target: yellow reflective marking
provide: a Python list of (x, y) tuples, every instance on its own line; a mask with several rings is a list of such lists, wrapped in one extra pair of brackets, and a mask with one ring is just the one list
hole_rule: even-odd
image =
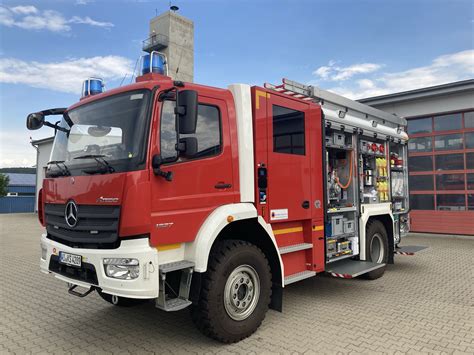
[(293, 227), (295, 228), (290, 228), (275, 230), (273, 231), (274, 235), (278, 235), (292, 233), (304, 231), (302, 227)]
[(169, 250), (176, 249), (180, 248), (182, 243), (174, 243), (176, 244), (171, 244), (161, 245), (157, 246), (158, 251), (164, 251)]
[(319, 231), (324, 230), (324, 226), (322, 225), (320, 226), (313, 226), (313, 229), (311, 230), (315, 231)]
[(270, 94), (266, 93), (262, 91), (256, 90), (256, 109), (259, 109), (260, 107), (260, 97), (266, 98), (270, 98)]

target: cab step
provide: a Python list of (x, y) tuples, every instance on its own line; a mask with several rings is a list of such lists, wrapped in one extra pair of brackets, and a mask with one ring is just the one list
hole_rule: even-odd
[(279, 251), (280, 255), (294, 252), (304, 250), (313, 248), (313, 244), (309, 243), (299, 243), (301, 244), (296, 244), (279, 248)]
[[(192, 304), (189, 298), (192, 276), (195, 264), (189, 261), (183, 260), (184, 261), (173, 262), (165, 264), (159, 266), (159, 296), (156, 300), (156, 307), (168, 312), (181, 310)], [(169, 297), (170, 295), (166, 293), (167, 289), (167, 285), (166, 278), (168, 273), (176, 272), (181, 271), (180, 285), (179, 283), (179, 291), (170, 290), (174, 297)]]
[(403, 246), (399, 247), (396, 247), (394, 253), (394, 254), (399, 255), (407, 255), (411, 256), (416, 254), (418, 252), (426, 249), (429, 247), (423, 246)]
[(299, 272), (285, 277), (284, 281), (285, 285), (285, 286), (290, 284), (296, 282), (312, 277), (316, 275), (316, 273), (315, 271), (311, 271), (307, 270), (305, 271)]
[(366, 261), (354, 260), (348, 259), (344, 259), (327, 265), (326, 272), (330, 274), (334, 277), (350, 279), (356, 277), (385, 266), (387, 264), (380, 264), (372, 262)]

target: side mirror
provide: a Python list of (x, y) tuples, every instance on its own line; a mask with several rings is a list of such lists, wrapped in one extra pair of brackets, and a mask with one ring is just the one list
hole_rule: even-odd
[(195, 133), (196, 129), (198, 108), (198, 95), (196, 91), (192, 90), (185, 90), (178, 92), (178, 107), (176, 108), (176, 112), (179, 116), (179, 134), (191, 134)]
[(44, 124), (44, 114), (40, 112), (36, 113), (32, 113), (27, 116), (26, 127), (27, 125), (28, 130), (36, 130), (41, 128)]
[(179, 148), (180, 152), (180, 156), (182, 156), (189, 159), (194, 157), (198, 151), (198, 142), (196, 138), (194, 137), (188, 137), (184, 138), (180, 138)]

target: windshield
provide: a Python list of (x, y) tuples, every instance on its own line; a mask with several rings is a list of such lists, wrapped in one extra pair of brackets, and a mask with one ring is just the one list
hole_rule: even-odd
[[(59, 125), (70, 132), (57, 131), (52, 150), (48, 170), (50, 176), (63, 175), (65, 170), (70, 175), (81, 175), (85, 174), (137, 170), (142, 168), (145, 156), (147, 139), (146, 134), (149, 121), (147, 113), (151, 94), (147, 89), (120, 94), (81, 106), (68, 112), (68, 117), (62, 119)], [(104, 171), (104, 166), (110, 167)], [(68, 122), (72, 123), (71, 127)]]

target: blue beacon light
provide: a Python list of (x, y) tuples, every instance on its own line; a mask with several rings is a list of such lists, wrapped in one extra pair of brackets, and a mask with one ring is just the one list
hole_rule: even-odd
[(88, 78), (90, 79), (86, 79), (83, 83), (82, 93), (82, 97), (85, 97), (102, 93), (103, 92), (104, 84), (102, 79), (98, 78)]
[(153, 53), (142, 56), (141, 74), (144, 75), (150, 73), (155, 73), (163, 75), (165, 75), (165, 60), (163, 55), (159, 53), (155, 52), (151, 52)]

